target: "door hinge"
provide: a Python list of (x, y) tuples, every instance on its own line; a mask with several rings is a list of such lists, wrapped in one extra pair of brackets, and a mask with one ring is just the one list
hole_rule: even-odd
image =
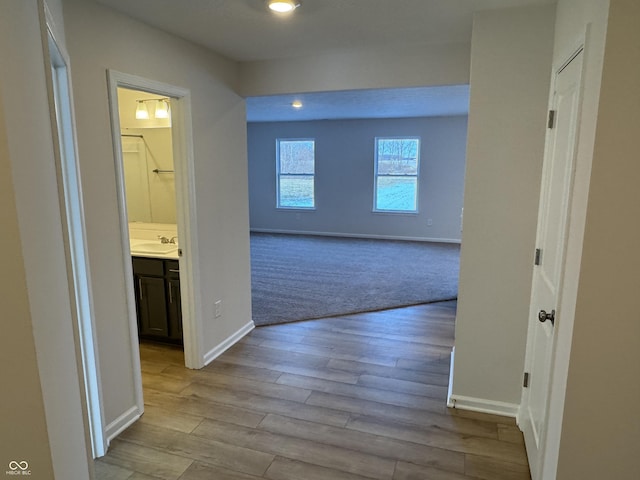
[(529, 384), (529, 374), (528, 372), (524, 372), (523, 385), (524, 388), (528, 388)]
[(535, 252), (534, 265), (538, 266), (541, 265), (541, 259), (542, 251), (540, 248), (536, 248)]
[(555, 121), (556, 111), (554, 110), (549, 110), (548, 115), (548, 125), (547, 125), (549, 129), (553, 129), (555, 125)]

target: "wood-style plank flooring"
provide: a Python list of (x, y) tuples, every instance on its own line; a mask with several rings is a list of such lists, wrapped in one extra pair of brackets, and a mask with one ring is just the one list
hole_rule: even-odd
[(140, 480), (144, 479), (187, 480), (371, 480), (461, 480), (465, 479), (510, 480), (530, 479), (522, 436), (513, 419), (448, 409), (445, 404), (454, 327), (455, 301), (399, 309), (258, 328), (204, 369), (197, 371), (185, 369), (182, 350), (151, 344), (141, 344), (145, 412), (142, 418), (113, 441), (107, 456), (95, 462), (98, 480)]

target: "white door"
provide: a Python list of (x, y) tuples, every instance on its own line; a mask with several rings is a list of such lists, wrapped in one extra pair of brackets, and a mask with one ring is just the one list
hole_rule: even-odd
[(570, 194), (572, 188), (577, 128), (581, 97), (582, 49), (556, 72), (545, 152), (537, 232), (536, 257), (533, 278), (525, 369), (525, 381), (528, 385), (524, 388), (519, 419), (523, 432), (533, 480), (540, 480), (541, 464), (541, 452), (545, 440), (549, 391), (553, 369), (555, 322), (562, 322), (562, 312), (557, 310), (561, 294), (560, 287), (562, 278), (567, 231)]
[[(107, 447), (104, 435), (102, 396), (99, 374), (99, 365), (96, 343), (92, 292), (90, 282), (90, 272), (87, 255), (85, 217), (82, 196), (81, 180), (77, 158), (72, 91), (70, 84), (69, 59), (67, 52), (59, 47), (49, 28), (48, 37), (48, 44), (51, 74), (51, 87), (55, 110), (55, 121), (52, 126), (56, 134), (55, 145), (57, 152), (56, 159), (59, 178), (60, 194), (64, 202), (63, 231), (68, 262), (70, 286), (75, 302), (73, 311), (74, 329), (77, 334), (76, 344), (82, 360), (82, 372), (86, 406), (86, 415), (91, 441), (93, 457), (97, 457), (105, 455)], [(47, 26), (50, 27), (50, 20), (47, 14)]]

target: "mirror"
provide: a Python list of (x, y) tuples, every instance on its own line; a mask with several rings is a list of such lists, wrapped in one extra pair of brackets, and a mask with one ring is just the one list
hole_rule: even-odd
[[(172, 135), (170, 121), (170, 110), (167, 118), (155, 118), (155, 105), (170, 106), (170, 100), (144, 92), (122, 88), (118, 88), (118, 97), (122, 152), (126, 193), (127, 213), (129, 222), (138, 222), (176, 224), (176, 208)], [(136, 111), (140, 105), (144, 105), (149, 114), (149, 119), (136, 118)]]

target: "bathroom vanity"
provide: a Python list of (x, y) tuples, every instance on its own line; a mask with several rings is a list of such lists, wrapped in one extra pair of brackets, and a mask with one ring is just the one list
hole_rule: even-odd
[(130, 237), (130, 248), (132, 259), (137, 319), (139, 338), (165, 343), (182, 344), (183, 334), (180, 284), (179, 249), (175, 225), (155, 224), (146, 224), (137, 222), (129, 225)]
[(158, 258), (149, 258), (134, 256), (132, 258), (139, 334), (140, 338), (158, 341), (182, 344), (182, 322), (179, 271), (179, 260), (170, 260)]

